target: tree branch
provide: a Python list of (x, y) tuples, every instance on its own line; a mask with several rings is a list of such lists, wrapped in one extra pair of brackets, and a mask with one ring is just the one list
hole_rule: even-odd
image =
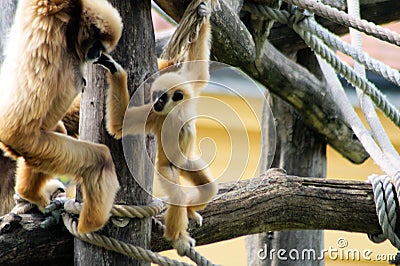
[[(204, 219), (202, 227), (196, 227), (194, 222), (190, 222), (190, 233), (197, 241), (198, 245), (213, 243), (245, 235), (259, 233), (271, 230), (314, 229), (327, 229), (376, 234), (380, 232), (380, 228), (375, 210), (371, 185), (365, 182), (356, 181), (328, 180), (317, 178), (304, 178), (293, 176), (288, 176), (276, 171), (269, 171), (268, 176), (232, 183), (222, 184), (217, 198), (210, 203), (202, 213)], [(67, 255), (73, 256), (72, 237), (68, 232), (59, 225), (48, 230), (42, 230), (39, 226), (44, 217), (40, 214), (22, 215), (21, 227), (15, 228), (0, 234), (0, 264), (16, 264), (33, 263), (44, 259), (38, 255), (43, 246), (52, 247), (46, 259), (57, 259), (52, 257), (62, 256), (66, 260)], [(159, 251), (171, 248), (170, 244), (164, 240), (159, 232), (152, 232), (152, 250)], [(162, 215), (156, 218), (162, 219)], [(3, 228), (4, 222), (0, 226)]]

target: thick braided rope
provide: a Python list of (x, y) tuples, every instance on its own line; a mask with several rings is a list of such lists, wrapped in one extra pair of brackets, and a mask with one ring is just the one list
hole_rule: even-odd
[(129, 244), (123, 242), (110, 237), (103, 236), (95, 233), (83, 234), (79, 234), (77, 230), (77, 225), (75, 221), (65, 212), (62, 216), (64, 224), (70, 233), (76, 237), (83, 241), (106, 249), (112, 251), (131, 257), (136, 259), (154, 263), (161, 265), (166, 265), (185, 266), (189, 265), (189, 264), (170, 259), (159, 254), (146, 249)]
[(400, 202), (400, 172), (397, 172), (393, 177), (394, 184), (396, 189), (398, 201)]
[[(203, 256), (193, 248), (189, 248), (191, 249), (186, 250), (184, 255), (191, 259), (194, 262), (198, 265), (209, 266), (215, 265), (213, 263)], [(153, 217), (152, 221), (153, 229), (155, 229), (162, 234), (164, 234), (165, 229), (165, 225), (163, 225), (160, 221)]]
[[(140, 206), (114, 205), (111, 211), (112, 216), (131, 218), (146, 218), (153, 217), (153, 223), (156, 229), (163, 234), (165, 230), (165, 226), (159, 221), (154, 218), (154, 216), (161, 212), (165, 207), (161, 200), (154, 200), (150, 205)], [(145, 252), (154, 253), (154, 252), (130, 245), (114, 239), (105, 240), (109, 238), (96, 234), (89, 234), (97, 237), (90, 237), (90, 242), (85, 239), (82, 239), (80, 234), (78, 237), (84, 241), (122, 254), (127, 255), (126, 253), (120, 252), (121, 246), (134, 252), (127, 256), (134, 257), (140, 251), (141, 253)], [(184, 255), (189, 258), (198, 265), (210, 266), (214, 264), (194, 249), (195, 248), (191, 248), (186, 250)], [(73, 200), (67, 200), (64, 204), (64, 210), (68, 213), (75, 214), (79, 214), (82, 208), (83, 203), (76, 202)], [(67, 225), (66, 226), (71, 233), (76, 237), (77, 231), (73, 229), (72, 225)], [(112, 247), (119, 250), (110, 249), (109, 246), (113, 243), (117, 243), (117, 247)], [(68, 222), (72, 223), (71, 217), (66, 218)], [(169, 266), (173, 264), (165, 264)], [(71, 230), (67, 227), (71, 227)], [(126, 247), (123, 245), (129, 245)], [(156, 263), (158, 262), (150, 261)]]
[(393, 185), (390, 181), (390, 177), (386, 175), (382, 176), (375, 175), (371, 175), (368, 179), (372, 186), (374, 195), (374, 200), (378, 217), (379, 223), (382, 229), (382, 234), (376, 235), (369, 235), (369, 238), (373, 241), (378, 243), (383, 241), (389, 239), (393, 246), (400, 250), (400, 241), (399, 237), (395, 233), (395, 229), (397, 217), (396, 212), (396, 206)]
[(356, 74), (352, 68), (342, 61), (325, 45), (315, 36), (308, 31), (304, 22), (307, 18), (297, 23), (292, 23), (291, 16), (287, 11), (281, 11), (262, 5), (255, 5), (256, 9), (252, 8), (252, 11), (260, 12), (263, 15), (269, 18), (284, 24), (287, 24), (293, 28), (306, 43), (310, 47), (325, 60), (338, 72), (346, 78), (351, 84), (360, 89), (371, 98), (378, 108), (382, 110), (394, 123), (396, 126), (400, 127), (400, 113), (395, 106), (391, 104), (379, 90), (372, 83)]
[(400, 127), (400, 113), (398, 109), (386, 99), (386, 97), (370, 82), (366, 79), (361, 77), (349, 66), (345, 63), (340, 60), (330, 49), (320, 42), (318, 38), (308, 32), (301, 26), (302, 22), (298, 24), (293, 24), (293, 28), (312, 49), (324, 59), (338, 72), (347, 80), (356, 87), (362, 90), (365, 94), (369, 96), (379, 109), (381, 109), (384, 114), (392, 120), (397, 127)]
[[(399, 171), (400, 169), (400, 157), (389, 138), (378, 116), (375, 106), (369, 97), (363, 93), (357, 87), (356, 91), (358, 99), (360, 106), (369, 126), (370, 126), (370, 130), (375, 140), (380, 147), (387, 160)], [(358, 51), (362, 54), (362, 33), (354, 29), (350, 28), (351, 47)], [(356, 18), (360, 18), (360, 0), (347, 0), (348, 14)], [(364, 78), (366, 78), (365, 66), (355, 60), (354, 65), (354, 71), (359, 75)]]
[(189, 49), (191, 43), (197, 40), (200, 30), (202, 26), (209, 18), (210, 14), (207, 16), (200, 16), (198, 13), (198, 6), (202, 3), (207, 3), (211, 10), (215, 10), (219, 8), (219, 4), (218, 0), (192, 0), (189, 4), (185, 11), (179, 24), (165, 48), (161, 56), (161, 58), (165, 59), (169, 61), (171, 60), (175, 63), (181, 62)]
[(342, 11), (327, 5), (325, 5), (314, 0), (283, 0), (287, 3), (295, 5), (308, 10), (328, 19), (335, 22), (347, 27), (351, 27), (385, 41), (389, 42), (398, 46), (400, 46), (400, 35), (397, 33), (384, 28), (373, 23), (365, 20), (355, 18)]
[(21, 198), (18, 194), (14, 194), (14, 196), (13, 197), (16, 204), (10, 212), (10, 213), (21, 214), (27, 213), (29, 211), (35, 207), (35, 205)]
[[(154, 200), (150, 205), (142, 206), (115, 205), (114, 204), (110, 214), (117, 217), (136, 218), (147, 218), (152, 217), (156, 215), (162, 211), (165, 207), (163, 203), (159, 200)], [(64, 204), (64, 208), (66, 212), (74, 214), (79, 214), (82, 208), (82, 203), (76, 202), (73, 200), (67, 200)]]
[(303, 23), (311, 33), (317, 36), (322, 40), (329, 46), (336, 50), (338, 50), (351, 57), (358, 62), (366, 66), (366, 68), (379, 74), (388, 80), (392, 82), (398, 86), (400, 86), (400, 74), (398, 71), (371, 57), (366, 53), (356, 49), (325, 28), (315, 21), (316, 20), (311, 18), (309, 19), (305, 19)]

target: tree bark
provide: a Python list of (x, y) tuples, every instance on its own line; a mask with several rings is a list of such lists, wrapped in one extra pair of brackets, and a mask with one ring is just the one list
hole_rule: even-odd
[[(150, 157), (154, 156), (154, 142), (143, 136), (134, 136), (124, 140), (124, 150), (121, 141), (117, 141), (108, 135), (104, 125), (105, 101), (107, 83), (105, 72), (98, 67), (91, 67), (88, 72), (89, 87), (83, 94), (81, 106), (80, 137), (86, 140), (105, 143), (110, 147), (121, 188), (114, 202), (121, 204), (140, 205), (150, 204), (152, 197), (151, 192), (153, 172), (153, 167), (147, 158), (147, 150), (150, 154)], [(131, 93), (151, 74), (157, 70), (154, 51), (155, 43), (151, 17), (151, 5), (150, 1), (135, 0), (125, 1), (112, 0), (111, 2), (120, 12), (124, 25), (124, 32), (114, 55), (116, 59), (127, 71), (129, 75), (128, 84)], [(128, 257), (95, 247), (76, 239), (75, 244), (75, 265), (150, 265), (142, 261), (136, 261)], [(112, 223), (112, 218), (107, 226), (103, 229), (101, 233), (144, 248), (149, 248), (151, 232), (151, 219), (133, 219), (124, 227), (118, 227)], [(141, 99), (137, 104), (144, 104), (144, 95)], [(124, 151), (129, 154), (124, 158)], [(135, 171), (131, 173), (128, 166)], [(146, 64), (138, 64), (138, 62), (146, 62)], [(138, 181), (140, 185), (134, 181), (136, 177)]]
[[(209, 244), (235, 238), (241, 236), (260, 233), (268, 231), (313, 229), (326, 229), (375, 234), (381, 232), (376, 213), (371, 185), (366, 182), (356, 181), (332, 180), (317, 178), (305, 178), (294, 176), (287, 176), (277, 171), (269, 171), (266, 176), (238, 182), (221, 184), (218, 197), (209, 204), (205, 210), (201, 213), (204, 218), (203, 225), (198, 228), (192, 220), (189, 226), (191, 235), (195, 238), (198, 245)], [(65, 255), (73, 256), (73, 248), (68, 246), (74, 239), (61, 225), (45, 231), (38, 226), (43, 219), (43, 215), (38, 213), (33, 215), (21, 215), (23, 219), (16, 228), (0, 233), (0, 264), (16, 263), (20, 265), (33, 264), (42, 259), (35, 254), (41, 254), (40, 250), (50, 246), (59, 247), (59, 249), (52, 248), (48, 250), (49, 257)], [(170, 245), (159, 232), (152, 232), (151, 250), (158, 251), (170, 249)], [(26, 257), (20, 258), (21, 253), (30, 254)], [(156, 218), (162, 219), (162, 214)], [(0, 223), (1, 229), (5, 223)], [(58, 238), (56, 232), (62, 235)], [(398, 226), (396, 233), (400, 233)]]
[[(14, 175), (15, 177), (15, 170), (16, 164), (13, 160), (8, 157), (4, 156), (2, 151), (0, 151), (0, 215), (7, 213), (11, 210), (14, 204), (13, 196), (15, 192), (14, 190), (15, 182)], [(17, 0), (8, 0), (6, 1), (0, 1), (0, 6), (0, 65), (2, 65), (4, 58), (4, 54), (5, 44), (7, 39), (8, 33), (12, 23), (16, 7)]]

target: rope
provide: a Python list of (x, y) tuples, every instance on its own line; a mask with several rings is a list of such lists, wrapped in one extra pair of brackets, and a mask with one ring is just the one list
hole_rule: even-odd
[(311, 33), (317, 36), (322, 40), (329, 46), (336, 50), (338, 50), (347, 55), (351, 57), (356, 61), (364, 65), (367, 69), (375, 72), (400, 87), (400, 74), (398, 71), (371, 57), (366, 53), (356, 49), (322, 26), (318, 23), (312, 18), (306, 19), (303, 23)]
[(377, 235), (369, 235), (369, 237), (373, 242), (379, 243), (387, 239), (389, 239), (393, 246), (400, 250), (400, 238), (395, 234), (396, 218), (397, 220), (395, 198), (393, 185), (390, 181), (390, 177), (386, 175), (382, 176), (372, 175), (367, 178), (372, 185), (374, 196), (374, 201), (376, 206), (376, 210), (378, 217), (379, 223), (382, 229), (382, 233)]
[(277, 10), (263, 5), (258, 5), (248, 4), (249, 8), (253, 11), (284, 24), (287, 24), (294, 29), (305, 42), (309, 46), (318, 54), (334, 67), (334, 69), (342, 75), (352, 84), (356, 87), (361, 89), (364, 93), (371, 97), (372, 100), (381, 111), (394, 122), (394, 124), (400, 128), (400, 113), (395, 106), (391, 104), (379, 90), (370, 82), (366, 79), (359, 76), (345, 63), (340, 60), (331, 50), (309, 31), (304, 22), (304, 21), (310, 19), (308, 18), (301, 20), (294, 20), (297, 18), (290, 15), (289, 12)]
[[(193, 248), (191, 248), (187, 250), (186, 249), (184, 255), (191, 259), (194, 262), (198, 265), (210, 266), (215, 265), (205, 257), (203, 256)], [(155, 229), (159, 232), (163, 234), (164, 234), (165, 230), (165, 225), (164, 225), (158, 220), (154, 218), (152, 220), (153, 229)]]
[[(157, 263), (161, 265), (188, 265), (184, 263), (176, 264), (177, 261), (171, 260), (156, 253), (139, 247), (124, 243), (118, 240), (93, 233), (89, 234), (79, 234), (76, 228), (76, 224), (68, 214), (62, 216), (65, 225), (71, 234), (88, 243), (138, 259), (144, 260), (150, 262)], [(156, 230), (164, 234), (165, 226), (161, 222), (154, 218), (154, 216), (160, 213), (164, 208), (164, 204), (159, 200), (154, 200), (150, 205), (140, 206), (114, 205), (111, 211), (111, 215), (114, 216), (128, 218), (140, 218), (140, 219), (152, 217), (153, 224)], [(198, 252), (193, 248), (185, 250), (184, 256), (186, 256), (198, 265), (210, 266), (214, 264)], [(70, 199), (67, 199), (64, 204), (64, 209), (67, 213), (79, 215), (83, 204)]]
[(136, 259), (154, 263), (161, 265), (168, 265), (185, 266), (189, 265), (189, 264), (170, 259), (159, 254), (146, 249), (129, 244), (123, 242), (110, 237), (103, 236), (95, 233), (83, 234), (79, 234), (77, 230), (77, 224), (68, 214), (64, 213), (62, 216), (64, 224), (70, 233), (76, 237), (83, 241), (106, 249), (112, 251), (131, 257)]
[(19, 194), (14, 194), (14, 196), (13, 197), (16, 204), (10, 212), (10, 213), (21, 214), (27, 213), (28, 211), (32, 210), (35, 206), (34, 204), (27, 201), (22, 198), (21, 198)]
[(382, 93), (370, 82), (366, 79), (358, 75), (352, 70), (350, 66), (340, 60), (332, 51), (319, 41), (319, 39), (314, 36), (309, 32), (308, 32), (298, 24), (293, 24), (293, 28), (304, 40), (310, 47), (330, 64), (338, 72), (348, 81), (356, 87), (360, 89), (371, 98), (378, 108), (384, 112), (386, 116), (390, 118), (396, 126), (400, 128), (400, 113), (394, 105), (390, 103)]
[[(141, 218), (139, 219), (148, 218), (154, 216), (161, 212), (164, 208), (164, 204), (159, 200), (154, 200), (150, 205), (142, 206), (114, 205), (111, 211), (111, 216), (130, 218)], [(83, 204), (70, 199), (64, 203), (64, 208), (68, 213), (75, 214), (79, 214), (82, 208)]]
[(186, 53), (189, 49), (191, 43), (197, 40), (200, 31), (203, 24), (207, 22), (211, 13), (204, 14), (199, 11), (199, 7), (203, 4), (210, 6), (210, 9), (213, 10), (219, 9), (219, 4), (218, 0), (193, 0), (187, 7), (179, 24), (165, 48), (160, 58), (177, 63), (182, 61)]
[(349, 15), (344, 12), (332, 7), (325, 5), (314, 0), (283, 0), (287, 3), (295, 5), (308, 10), (315, 13), (320, 16), (324, 17), (334, 22), (342, 25), (347, 27), (351, 27), (365, 33), (385, 41), (389, 42), (398, 46), (400, 46), (400, 36), (398, 33), (394, 32), (368, 21), (355, 18)]
[[(379, 145), (382, 151), (385, 155), (398, 171), (400, 170), (399, 166), (400, 164), (400, 158), (397, 152), (393, 146), (382, 124), (381, 123), (375, 110), (375, 107), (371, 100), (356, 87), (356, 90), (359, 101), (360, 106), (367, 121), (370, 127), (375, 140)], [(361, 32), (353, 29), (350, 29), (351, 44), (353, 45), (356, 51), (362, 51), (362, 37)], [(347, 0), (348, 9), (349, 15), (350, 15), (356, 18), (360, 18), (359, 0)], [(354, 62), (354, 69), (357, 74), (366, 79), (366, 74), (364, 66), (358, 62)]]

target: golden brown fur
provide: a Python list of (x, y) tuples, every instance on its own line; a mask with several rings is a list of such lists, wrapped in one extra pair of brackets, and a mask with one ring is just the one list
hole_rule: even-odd
[(121, 35), (122, 25), (118, 12), (105, 0), (20, 0), (6, 51), (6, 57), (1, 69), (0, 84), (0, 140), (7, 150), (19, 156), (16, 180), (16, 191), (25, 199), (38, 205), (41, 210), (50, 202), (44, 194), (44, 187), (48, 179), (56, 175), (64, 175), (76, 177), (77, 181), (81, 183), (85, 202), (78, 225), (78, 232), (85, 233), (101, 228), (107, 220), (119, 185), (110, 153), (106, 146), (77, 140), (65, 135), (65, 127), (59, 122), (66, 113), (75, 98), (83, 87), (83, 77), (82, 70), (87, 61), (96, 59), (102, 51), (109, 52), (114, 49)]
[[(110, 69), (115, 69), (114, 74), (111, 70), (108, 74), (110, 88), (108, 92), (107, 103), (107, 130), (117, 138), (130, 134), (139, 134), (149, 130), (156, 135), (158, 144), (156, 170), (162, 186), (169, 198), (169, 205), (165, 216), (166, 228), (165, 237), (173, 242), (179, 253), (182, 254), (187, 247), (194, 245), (194, 241), (187, 233), (188, 217), (195, 219), (200, 225), (203, 219), (196, 211), (204, 208), (209, 200), (217, 193), (217, 187), (205, 162), (197, 158), (195, 143), (196, 135), (195, 119), (190, 118), (196, 118), (196, 98), (209, 79), (208, 65), (210, 45), (210, 27), (208, 20), (203, 26), (196, 42), (192, 43), (185, 63), (183, 63), (182, 69), (176, 72), (164, 73), (152, 83), (151, 91), (163, 96), (168, 100), (157, 109), (161, 96), (153, 103), (148, 104), (138, 107), (131, 107), (127, 110), (129, 99), (127, 87), (127, 76), (125, 70), (109, 56), (101, 58), (98, 63)], [(180, 187), (179, 175), (188, 180), (197, 187), (186, 193)], [(171, 64), (169, 62), (161, 61), (160, 69)], [(206, 60), (195, 62), (191, 60)], [(179, 100), (173, 100), (175, 95)]]

